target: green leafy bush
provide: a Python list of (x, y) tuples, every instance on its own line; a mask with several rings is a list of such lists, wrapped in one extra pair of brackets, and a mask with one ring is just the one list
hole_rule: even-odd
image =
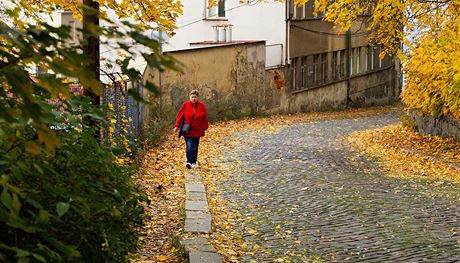
[[(71, 95), (68, 80), (74, 81), (96, 94), (103, 86), (87, 68), (90, 61), (79, 46), (70, 46), (65, 42), (69, 37), (69, 28), (63, 27), (57, 28), (44, 24), (39, 26), (27, 25), (22, 29), (12, 27), (0, 20), (0, 34), (2, 38), (0, 55), (0, 262), (128, 262), (131, 253), (135, 252), (137, 247), (137, 228), (142, 225), (143, 203), (146, 199), (131, 178), (134, 172), (134, 168), (122, 164), (114, 154), (114, 150), (101, 146), (99, 135), (101, 128), (107, 127), (107, 117), (101, 107), (92, 104), (89, 97)], [(129, 37), (154, 50), (151, 55), (143, 54), (149, 64), (161, 69), (166, 65), (173, 68), (171, 60), (159, 57), (158, 43), (147, 38), (135, 28), (124, 33), (113, 27), (82, 33), (123, 39)], [(48, 74), (30, 77), (28, 70), (38, 65), (50, 70)], [(133, 80), (142, 76), (138, 71), (121, 66), (123, 72)], [(132, 57), (127, 56), (121, 65), (127, 65)], [(128, 94), (137, 95), (129, 89)], [(125, 45), (120, 49), (130, 49)]]
[[(101, 147), (91, 127), (84, 127), (81, 131), (75, 128), (84, 124), (75, 117), (72, 122), (69, 117), (79, 116), (74, 111), (60, 117), (70, 122), (56, 123), (60, 146), (51, 151), (33, 145), (34, 141), (37, 136), (36, 130), (31, 125), (24, 125), (25, 121), (19, 118), (17, 123), (0, 122), (0, 229), (0, 261), (25, 261), (30, 258), (37, 262), (126, 262), (130, 253), (135, 252), (137, 244), (137, 229), (142, 223), (142, 215), (143, 209), (140, 203), (144, 198), (131, 180), (133, 169), (128, 166), (116, 164), (114, 155), (107, 149)], [(85, 97), (76, 97), (69, 103), (69, 107), (90, 109), (90, 105)]]
[(149, 114), (143, 132), (143, 136), (145, 141), (151, 145), (155, 145), (162, 141), (165, 135), (172, 132), (174, 125), (177, 112), (172, 106), (167, 104), (160, 107), (160, 98), (157, 96), (151, 96), (148, 100), (149, 104), (147, 104)]

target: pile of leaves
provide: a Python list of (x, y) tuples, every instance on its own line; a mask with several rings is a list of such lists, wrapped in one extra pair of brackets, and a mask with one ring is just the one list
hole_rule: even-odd
[(441, 138), (436, 136), (424, 136), (417, 133), (411, 129), (398, 124), (378, 129), (356, 132), (349, 136), (346, 141), (364, 153), (374, 157), (378, 157), (382, 165), (387, 171), (389, 176), (401, 178), (413, 178), (435, 180), (439, 183), (446, 181), (456, 183), (460, 183), (460, 143), (453, 140)]
[(141, 231), (141, 246), (138, 252), (138, 256), (135, 262), (180, 262), (180, 257), (178, 239), (182, 231), (184, 220), (185, 193), (184, 184), (185, 179), (184, 174), (184, 157), (185, 153), (182, 148), (182, 140), (177, 139), (175, 135), (171, 133), (165, 138), (164, 142), (148, 151), (144, 153), (141, 159), (142, 165), (136, 177), (138, 184), (142, 185), (146, 194), (150, 200), (150, 204), (145, 206), (145, 214), (148, 219)]

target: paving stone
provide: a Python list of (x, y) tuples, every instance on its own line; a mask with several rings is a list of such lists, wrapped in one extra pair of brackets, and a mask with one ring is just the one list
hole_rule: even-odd
[(192, 245), (190, 246), (199, 245), (204, 245), (208, 244), (208, 240), (206, 238), (202, 237), (191, 237), (193, 238), (182, 239), (181, 242), (182, 245), (187, 246)]
[(186, 195), (186, 200), (195, 201), (206, 201), (207, 199), (206, 193), (202, 192), (187, 192)]
[(207, 201), (194, 201), (186, 200), (185, 203), (185, 210), (188, 211), (204, 211), (209, 212), (208, 205)]
[(221, 263), (223, 262), (221, 257), (220, 255), (216, 253), (204, 252), (192, 251), (194, 252), (190, 252), (189, 257), (189, 262), (192, 263)]
[(203, 184), (192, 184), (186, 183), (185, 186), (186, 192), (200, 192), (205, 193), (205, 188)]
[(203, 184), (203, 180), (201, 175), (197, 174), (185, 174), (185, 182), (189, 184)]
[(185, 220), (185, 224), (184, 228), (185, 232), (196, 233), (211, 233), (212, 230), (211, 225), (211, 218), (200, 218), (192, 219), (186, 218)]
[(188, 219), (192, 219), (207, 218), (211, 219), (211, 214), (207, 211), (192, 211), (186, 210), (186, 218)]
[[(349, 119), (326, 120), (283, 127), (276, 133), (257, 133), (244, 131), (232, 136), (242, 141), (242, 148), (222, 149), (226, 154), (221, 162), (228, 163), (239, 160), (241, 168), (221, 185), (223, 196), (244, 216), (236, 220), (236, 225), (243, 234), (248, 229), (257, 229), (258, 235), (243, 235), (248, 244), (257, 244), (272, 251), (270, 255), (260, 253), (240, 260), (247, 262), (253, 259), (257, 262), (273, 262), (280, 255), (286, 255), (290, 253), (308, 255), (315, 252), (327, 262), (333, 255), (336, 262), (423, 262), (460, 262), (460, 248), (457, 242), (460, 236), (453, 236), (452, 229), (459, 230), (460, 206), (460, 185), (443, 185), (441, 193), (429, 182), (397, 179), (385, 177), (385, 172), (374, 159), (359, 155), (340, 139), (356, 131), (381, 127), (399, 122), (399, 113), (389, 113), (375, 116)], [(284, 236), (274, 230), (281, 225), (281, 231), (290, 231)], [(291, 262), (302, 262), (301, 258), (291, 258)], [(251, 221), (245, 221), (245, 217), (253, 217)], [(295, 241), (301, 240), (300, 247)]]
[(191, 239), (185, 240), (181, 240), (181, 244), (185, 247), (186, 252), (196, 251), (207, 252), (211, 252), (216, 253), (216, 250), (210, 245), (209, 244), (206, 238), (200, 237), (196, 237)]

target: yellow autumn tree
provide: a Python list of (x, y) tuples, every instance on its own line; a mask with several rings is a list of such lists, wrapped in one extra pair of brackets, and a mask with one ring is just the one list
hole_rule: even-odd
[(142, 27), (151, 27), (153, 22), (159, 28), (168, 32), (172, 32), (175, 27), (175, 22), (177, 18), (182, 12), (182, 5), (180, 1), (176, 0), (160, 1), (162, 0), (93, 0), (89, 1), (77, 0), (42, 0), (38, 1), (20, 0), (11, 0), (14, 5), (15, 19), (15, 23), (19, 25), (25, 22), (21, 18), (20, 14), (24, 15), (30, 18), (41, 19), (37, 14), (50, 13), (58, 9), (71, 10), (74, 17), (81, 20), (84, 14), (83, 3), (89, 2), (93, 2), (97, 3), (100, 9), (100, 18), (106, 18), (108, 9), (113, 11), (119, 19), (131, 19), (136, 24)]
[[(397, 55), (401, 58), (406, 78), (405, 89), (402, 94), (403, 102), (410, 108), (415, 108), (425, 114), (442, 115), (450, 115), (460, 120), (460, 47), (458, 43), (460, 43), (460, 0), (347, 0), (294, 0), (295, 5), (302, 5), (310, 1), (314, 1), (315, 12), (323, 15), (325, 21), (334, 22), (342, 32), (350, 29), (353, 22), (368, 18), (368, 29), (370, 33), (370, 39), (374, 44), (383, 46), (382, 56), (386, 54)], [(366, 17), (361, 14), (370, 12), (372, 16)]]

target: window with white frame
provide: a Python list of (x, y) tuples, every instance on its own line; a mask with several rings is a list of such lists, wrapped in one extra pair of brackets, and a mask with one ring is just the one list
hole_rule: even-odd
[(289, 0), (291, 1), (289, 3), (292, 16), (292, 18), (296, 20), (303, 19), (315, 18), (318, 17), (313, 15), (314, 5), (314, 1), (311, 0), (304, 4), (300, 6), (295, 5), (293, 0)]
[(214, 6), (210, 7), (209, 6), (209, 1), (207, 4), (206, 13), (206, 17), (210, 18), (211, 17), (224, 17), (226, 16), (225, 11), (225, 0), (219, 0)]
[(295, 19), (303, 19), (305, 18), (304, 7), (305, 6), (295, 6)]
[(312, 18), (314, 17), (313, 13), (314, 7), (314, 1), (308, 1), (308, 2), (304, 4), (303, 9), (304, 7), (304, 17), (302, 18)]

